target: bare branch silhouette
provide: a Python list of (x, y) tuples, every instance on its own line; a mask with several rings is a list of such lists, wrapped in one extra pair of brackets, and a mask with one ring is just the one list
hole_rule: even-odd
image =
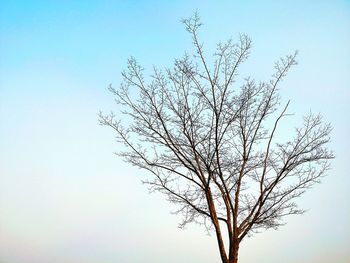
[[(301, 127), (296, 129), (294, 138), (284, 143), (275, 140), (280, 123), (288, 116), (289, 101), (280, 110), (279, 84), (296, 63), (296, 53), (281, 59), (275, 64), (275, 72), (269, 82), (257, 82), (251, 78), (246, 78), (242, 87), (234, 87), (239, 67), (248, 57), (251, 47), (251, 39), (245, 35), (241, 35), (237, 44), (231, 40), (218, 45), (214, 57), (214, 65), (211, 69), (204, 53), (204, 48), (198, 37), (198, 31), (201, 26), (199, 17), (197, 13), (192, 17), (182, 21), (191, 36), (195, 50), (194, 56), (186, 55), (175, 61), (174, 67), (161, 70), (154, 68), (150, 81), (146, 81), (143, 74), (144, 70), (133, 57), (128, 60), (126, 70), (122, 72), (123, 81), (119, 89), (109, 88), (116, 98), (116, 102), (124, 107), (122, 113), (132, 121), (129, 125), (123, 126), (113, 113), (109, 115), (99, 114), (100, 125), (107, 125), (115, 130), (118, 140), (125, 144), (129, 150), (118, 153), (129, 163), (150, 172), (153, 176), (146, 182), (151, 189), (164, 193), (170, 202), (176, 203), (180, 208), (176, 211), (183, 215), (182, 227), (191, 222), (197, 222), (215, 230), (222, 263), (238, 262), (239, 243), (247, 236), (261, 229), (276, 228), (282, 224), (283, 216), (304, 213), (295, 202), (304, 192), (320, 180), (329, 167), (329, 161), (334, 156), (326, 147), (330, 139), (331, 125), (323, 123), (319, 115), (307, 114)], [(224, 235), (228, 235), (228, 245), (224, 240)]]

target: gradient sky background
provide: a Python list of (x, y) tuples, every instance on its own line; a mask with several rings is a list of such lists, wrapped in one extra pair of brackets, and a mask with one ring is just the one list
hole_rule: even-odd
[(181, 219), (169, 213), (175, 209), (158, 194), (149, 195), (147, 189), (140, 181), (147, 174), (124, 163), (112, 154), (118, 147), (111, 131), (97, 125), (97, 111), (115, 109), (112, 96), (106, 89), (110, 82), (116, 86), (120, 81), (120, 73), (130, 55), (135, 56), (144, 67), (168, 66), (186, 50), (191, 50), (191, 41), (180, 22), (181, 18), (190, 16), (197, 8), (204, 24), (200, 34), (208, 54), (213, 53), (216, 42), (247, 33), (253, 39), (253, 49), (250, 59), (242, 68), (240, 78), (250, 75), (264, 81), (273, 73), (273, 62), (281, 56), (300, 50), (299, 64), (281, 85), (283, 99), (291, 99), (291, 111), (296, 113), (297, 120), (311, 109), (322, 114), (334, 127), (331, 146), (337, 156), (327, 177), (300, 200), (301, 207), (309, 210), (305, 215), (287, 218), (288, 224), (275, 231), (271, 230), (248, 239), (241, 244), (240, 263), (304, 263), (343, 263), (350, 262), (350, 178), (349, 174), (350, 94), (350, 1), (109, 1), (28, 1), (0, 1), (0, 232), (0, 263), (141, 263), (220, 262), (214, 236), (208, 237), (200, 226), (190, 225), (184, 232), (176, 227)]

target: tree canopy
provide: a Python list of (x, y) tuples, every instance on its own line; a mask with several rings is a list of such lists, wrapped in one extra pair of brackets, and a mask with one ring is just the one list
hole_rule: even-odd
[[(118, 140), (126, 145), (128, 150), (118, 153), (128, 162), (153, 174), (147, 182), (152, 190), (156, 190), (165, 194), (169, 201), (178, 204), (177, 212), (183, 215), (181, 227), (191, 222), (198, 222), (215, 231), (222, 262), (237, 262), (239, 245), (243, 238), (261, 229), (276, 228), (282, 224), (283, 216), (304, 213), (294, 201), (319, 180), (329, 168), (329, 160), (333, 158), (333, 153), (326, 148), (330, 139), (331, 125), (323, 122), (320, 115), (307, 114), (300, 127), (295, 129), (293, 139), (283, 142), (276, 140), (280, 122), (288, 116), (289, 101), (282, 105), (279, 93), (279, 85), (296, 62), (296, 52), (281, 59), (275, 64), (275, 71), (269, 82), (259, 82), (250, 77), (244, 79), (241, 86), (236, 86), (239, 66), (247, 59), (251, 49), (251, 39), (245, 35), (241, 35), (237, 43), (231, 40), (218, 45), (213, 57), (214, 63), (211, 67), (204, 54), (203, 46), (198, 37), (198, 31), (201, 26), (199, 17), (196, 13), (193, 17), (182, 21), (191, 36), (196, 53), (176, 59), (172, 68), (159, 69), (154, 68), (149, 80), (144, 76), (144, 70), (133, 57), (128, 60), (126, 70), (122, 72), (123, 81), (118, 89), (110, 87), (110, 91), (115, 95), (116, 102), (123, 107), (122, 114), (128, 116), (130, 123), (123, 126), (121, 117), (116, 118), (113, 113), (108, 115), (100, 114), (100, 124), (109, 126), (115, 130)], [(226, 245), (224, 236), (229, 237)]]

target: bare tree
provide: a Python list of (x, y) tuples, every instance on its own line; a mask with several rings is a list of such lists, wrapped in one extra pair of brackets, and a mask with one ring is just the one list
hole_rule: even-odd
[(129, 124), (125, 126), (112, 114), (108, 115), (100, 114), (100, 124), (109, 126), (115, 130), (118, 139), (126, 145), (128, 150), (119, 154), (128, 162), (153, 174), (152, 179), (147, 182), (152, 190), (157, 190), (167, 195), (169, 201), (177, 204), (179, 208), (177, 212), (183, 215), (182, 227), (191, 222), (197, 222), (215, 231), (222, 263), (230, 263), (237, 262), (240, 242), (247, 236), (261, 229), (277, 228), (283, 223), (282, 218), (287, 215), (300, 214), (305, 212), (297, 207), (295, 200), (319, 180), (329, 168), (329, 161), (334, 155), (326, 148), (331, 130), (330, 124), (323, 124), (321, 117), (310, 114), (304, 117), (303, 125), (295, 130), (295, 137), (284, 143), (278, 142), (276, 135), (280, 123), (287, 115), (289, 101), (283, 106), (278, 93), (278, 86), (291, 67), (296, 65), (296, 53), (279, 60), (275, 65), (275, 72), (269, 82), (257, 82), (250, 78), (244, 79), (242, 87), (234, 88), (238, 68), (248, 57), (251, 47), (251, 40), (243, 34), (236, 45), (230, 40), (223, 44), (219, 44), (213, 58), (214, 65), (210, 68), (204, 55), (203, 47), (198, 38), (198, 30), (201, 25), (197, 13), (193, 17), (183, 20), (186, 30), (191, 34), (196, 53), (192, 56), (187, 55), (175, 61), (174, 67), (163, 70), (154, 69), (149, 81), (144, 80), (143, 69), (134, 58), (128, 59), (127, 70), (122, 73), (123, 81), (119, 89), (110, 88), (118, 104), (124, 106), (122, 113), (128, 116)]

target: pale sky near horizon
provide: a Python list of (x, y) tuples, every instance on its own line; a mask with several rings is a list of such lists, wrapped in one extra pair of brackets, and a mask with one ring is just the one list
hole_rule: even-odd
[(115, 109), (113, 98), (107, 90), (109, 83), (118, 86), (121, 72), (129, 56), (134, 56), (146, 68), (150, 69), (152, 65), (168, 66), (187, 50), (191, 51), (191, 40), (179, 20), (198, 10), (204, 24), (200, 34), (206, 53), (212, 55), (216, 43), (246, 32), (253, 40), (253, 48), (249, 59), (242, 68), (239, 79), (250, 75), (261, 80), (268, 79), (273, 71), (273, 63), (280, 57), (299, 49), (298, 64), (281, 84), (281, 94), (284, 99), (291, 99), (291, 108), (297, 120), (310, 111), (321, 113), (334, 127), (330, 148), (335, 152), (336, 158), (327, 177), (299, 200), (300, 207), (309, 210), (304, 216), (288, 217), (284, 227), (255, 235), (241, 243), (240, 263), (350, 263), (350, 178), (349, 174), (350, 94), (350, 1), (179, 1), (15, 1), (0, 1), (0, 263), (178, 263), (183, 262), (220, 263), (214, 235), (208, 237), (199, 225), (189, 225), (184, 231), (177, 228), (180, 218), (170, 213), (175, 207), (167, 203), (160, 194), (150, 194), (140, 180), (149, 174), (122, 162), (112, 153), (118, 150), (112, 131), (98, 125), (97, 114), (99, 110), (107, 111)]

